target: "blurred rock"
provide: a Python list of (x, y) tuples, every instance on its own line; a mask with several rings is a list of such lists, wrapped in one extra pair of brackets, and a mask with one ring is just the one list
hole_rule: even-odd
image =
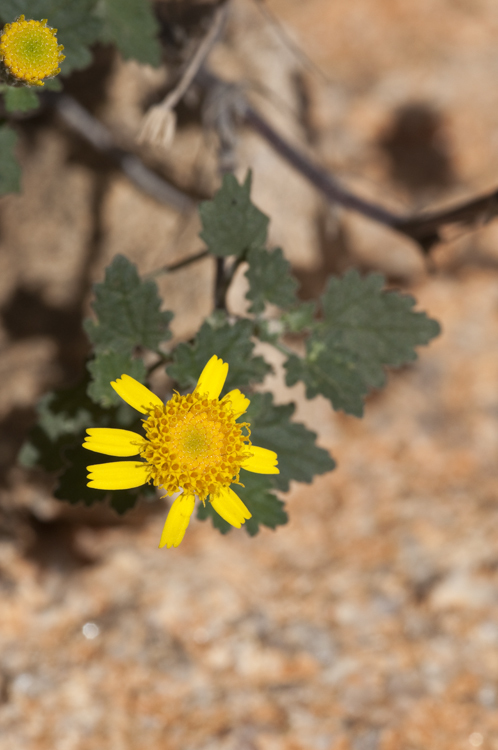
[(344, 212), (342, 219), (342, 225), (350, 255), (350, 264), (366, 269), (379, 271), (391, 278), (398, 279), (405, 283), (414, 283), (424, 274), (426, 262), (417, 243), (411, 239), (389, 229), (380, 224), (353, 212)]

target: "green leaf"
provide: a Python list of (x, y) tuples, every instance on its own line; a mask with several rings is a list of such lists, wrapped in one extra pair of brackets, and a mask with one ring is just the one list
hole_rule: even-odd
[(45, 86), (44, 90), (47, 91), (61, 92), (63, 89), (63, 85), (59, 77), (55, 77), (45, 81), (44, 86)]
[(151, 4), (146, 0), (102, 0), (97, 8), (103, 23), (103, 27), (101, 35), (102, 40), (114, 42), (125, 59), (134, 59), (153, 66), (159, 66), (161, 59), (160, 45), (158, 40), (159, 26), (153, 13)]
[(128, 374), (136, 380), (144, 384), (146, 379), (146, 368), (142, 359), (133, 359), (128, 355), (116, 352), (98, 353), (95, 358), (87, 363), (87, 368), (92, 377), (92, 381), (89, 385), (87, 392), (91, 399), (105, 408), (120, 404), (122, 400), (110, 385), (111, 381), (114, 381), (124, 373)]
[[(275, 451), (277, 455), (280, 474), (271, 476), (272, 483), (280, 490), (287, 491), (291, 480), (310, 483), (315, 475), (322, 474), (335, 469), (335, 463), (327, 451), (316, 445), (316, 433), (309, 430), (302, 424), (290, 421), (295, 409), (294, 404), (274, 405), (272, 393), (254, 393), (251, 398), (250, 407), (242, 419), (251, 423), (251, 443)], [(243, 471), (240, 480), (245, 484), (248, 473)]]
[(61, 74), (66, 75), (74, 69), (83, 68), (90, 64), (92, 58), (89, 46), (98, 40), (101, 30), (101, 23), (94, 14), (96, 0), (3, 0), (0, 7), (0, 16), (3, 22), (12, 22), (23, 13), (27, 19), (40, 20), (46, 18), (50, 27), (57, 29), (57, 39), (64, 47), (64, 54), (66, 58), (61, 65)]
[(286, 329), (291, 333), (297, 333), (306, 329), (310, 329), (313, 325), (314, 321), (316, 306), (314, 301), (308, 301), (310, 302), (301, 303), (292, 309), (286, 312), (281, 316), (281, 320)]
[[(241, 480), (245, 486), (232, 485), (232, 488), (244, 503), (253, 516), (241, 526), (251, 536), (257, 535), (260, 524), (273, 529), (288, 522), (288, 516), (284, 509), (284, 502), (278, 499), (272, 490), (273, 486), (270, 478), (266, 476), (245, 472)], [(214, 527), (224, 534), (228, 533), (233, 527), (228, 523), (215, 511), (208, 499), (207, 499), (204, 507), (200, 502), (197, 508), (197, 518), (202, 521), (211, 518)]]
[(135, 347), (142, 347), (157, 351), (159, 344), (172, 336), (168, 326), (173, 316), (169, 311), (160, 312), (161, 303), (156, 284), (152, 281), (141, 281), (134, 265), (122, 255), (117, 255), (106, 270), (105, 281), (95, 285), (95, 301), (92, 306), (97, 317), (97, 322), (90, 320), (85, 321), (84, 327), (97, 352), (112, 352), (131, 355)]
[(81, 501), (88, 505), (98, 502), (103, 502), (110, 498), (112, 506), (119, 512), (123, 512), (134, 505), (139, 496), (150, 494), (155, 489), (146, 487), (128, 491), (115, 491), (111, 493), (87, 487), (87, 466), (102, 461), (120, 460), (87, 451), (82, 446), (86, 430), (90, 427), (123, 427), (142, 433), (140, 416), (124, 404), (117, 409), (104, 409), (92, 402), (87, 395), (88, 379), (74, 387), (46, 394), (40, 401), (38, 407), (38, 421), (32, 430), (18, 457), (22, 465), (28, 468), (42, 468), (51, 473), (58, 472), (58, 482), (54, 495), (59, 499), (75, 504)]
[(8, 125), (0, 125), (0, 195), (16, 192), (20, 192), (21, 169), (15, 155), (14, 149), (17, 142), (17, 135)]
[(356, 270), (351, 270), (341, 278), (332, 278), (322, 299), (323, 321), (317, 323), (307, 343), (307, 355), (303, 360), (293, 354), (286, 363), (288, 386), (302, 380), (306, 385), (308, 399), (320, 394), (328, 398), (334, 407), (358, 416), (363, 414), (363, 398), (371, 388), (380, 388), (385, 382), (385, 366), (396, 367), (416, 359), (415, 347), (427, 343), (440, 332), (439, 324), (422, 313), (413, 311), (415, 300), (410, 296), (391, 291), (383, 291), (384, 278), (374, 273), (362, 279)]
[(260, 247), (265, 244), (269, 219), (250, 201), (251, 181), (251, 172), (248, 172), (244, 184), (240, 185), (231, 173), (224, 176), (222, 186), (211, 201), (207, 201), (200, 204), (199, 211), (203, 229), (200, 236), (206, 243), (210, 252), (218, 256), (241, 256), (251, 248)]
[(66, 446), (73, 444), (78, 440), (77, 436), (81, 436), (81, 443), (85, 428), (93, 425), (95, 418), (94, 407), (85, 395), (86, 382), (82, 388), (82, 383), (74, 388), (47, 393), (40, 400), (37, 406), (38, 421), (30, 432), (28, 439), (24, 444), (18, 458), (20, 464), (28, 468), (39, 467), (51, 472), (59, 470), (64, 464), (63, 451)]
[(307, 341), (307, 355), (304, 359), (292, 354), (285, 363), (286, 373), (286, 383), (291, 386), (300, 381), (304, 382), (306, 386), (306, 396), (311, 399), (319, 394), (324, 395), (331, 402), (335, 409), (341, 409), (346, 412), (360, 417), (363, 413), (363, 398), (368, 390), (355, 362), (350, 352), (336, 345), (334, 341), (326, 342), (318, 342), (313, 338)]
[(92, 455), (79, 444), (66, 447), (63, 453), (63, 469), (58, 477), (54, 495), (58, 499), (74, 504), (81, 502), (88, 506), (105, 501), (109, 494), (104, 491), (91, 488), (87, 486), (87, 466), (99, 462), (97, 454)]
[(168, 375), (176, 381), (181, 389), (194, 388), (205, 365), (214, 354), (230, 364), (224, 391), (228, 391), (234, 388), (242, 388), (252, 383), (260, 383), (273, 368), (260, 356), (253, 356), (254, 343), (251, 339), (252, 325), (249, 320), (239, 320), (232, 325), (227, 321), (216, 320), (203, 323), (192, 345), (180, 343), (173, 352), (174, 363), (167, 368)]
[(296, 289), (298, 284), (291, 274), (290, 263), (284, 258), (281, 248), (276, 248), (270, 252), (263, 248), (251, 248), (246, 256), (249, 267), (245, 274), (249, 282), (249, 290), (245, 297), (253, 302), (248, 310), (253, 313), (260, 313), (264, 311), (266, 301), (284, 309), (290, 307), (296, 303)]
[(6, 86), (3, 92), (4, 94), (6, 112), (24, 112), (36, 109), (40, 106), (40, 101), (38, 96), (32, 87), (18, 87)]
[(245, 487), (234, 486), (233, 488), (251, 513), (252, 517), (246, 521), (243, 527), (251, 537), (257, 534), (261, 525), (274, 529), (279, 525), (285, 525), (288, 521), (288, 516), (285, 510), (285, 504), (272, 491), (272, 482), (270, 477), (247, 472), (243, 472), (241, 479)]
[(17, 460), (20, 466), (30, 469), (35, 468), (41, 468), (48, 472), (54, 472), (60, 470), (64, 463), (62, 456), (62, 449), (65, 444), (72, 442), (72, 434), (65, 438), (61, 437), (53, 441), (44, 429), (37, 423), (30, 431), (28, 438), (22, 445), (18, 455)]

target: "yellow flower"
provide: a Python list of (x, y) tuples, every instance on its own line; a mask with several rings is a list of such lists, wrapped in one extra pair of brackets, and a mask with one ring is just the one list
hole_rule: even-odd
[(108, 455), (123, 457), (140, 455), (142, 461), (121, 461), (88, 466), (88, 486), (104, 490), (116, 490), (134, 488), (150, 481), (170, 494), (183, 490), (173, 503), (164, 526), (159, 547), (177, 547), (183, 538), (193, 511), (196, 495), (204, 504), (208, 497), (215, 511), (230, 524), (238, 528), (252, 515), (230, 485), (239, 483), (240, 469), (263, 474), (278, 474), (277, 455), (273, 451), (251, 445), (249, 424), (236, 421), (248, 408), (250, 401), (238, 390), (233, 390), (219, 400), (228, 372), (228, 365), (214, 355), (203, 369), (193, 393), (183, 396), (176, 393), (165, 403), (147, 388), (125, 373), (111, 385), (124, 401), (148, 417), (144, 418), (145, 438), (131, 431), (108, 428), (91, 428), (82, 447)]
[(26, 20), (23, 14), (15, 22), (5, 25), (0, 36), (0, 59), (7, 82), (13, 85), (29, 85), (44, 86), (44, 79), (53, 77), (60, 72), (60, 63), (66, 58), (62, 53), (64, 46), (58, 45), (56, 34), (57, 30), (47, 26), (47, 18), (40, 21)]

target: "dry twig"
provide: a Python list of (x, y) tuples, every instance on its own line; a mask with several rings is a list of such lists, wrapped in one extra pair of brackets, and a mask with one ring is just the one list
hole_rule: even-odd
[(217, 40), (224, 25), (227, 15), (229, 2), (226, 2), (215, 10), (212, 22), (208, 31), (186, 68), (177, 85), (160, 104), (152, 106), (144, 117), (141, 129), (137, 141), (141, 143), (147, 142), (167, 148), (173, 142), (176, 126), (176, 117), (174, 109), (187, 91), (199, 70), (206, 60)]
[[(482, 225), (498, 215), (498, 189), (482, 196), (474, 197), (451, 208), (414, 215), (401, 215), (394, 213), (376, 202), (366, 200), (347, 189), (328, 171), (314, 163), (305, 153), (282, 137), (277, 131), (248, 101), (241, 86), (223, 81), (205, 68), (201, 68), (195, 79), (207, 93), (215, 91), (217, 100), (218, 116), (223, 122), (226, 130), (228, 123), (234, 132), (238, 122), (244, 123), (266, 140), (284, 159), (300, 173), (330, 201), (355, 211), (396, 231), (416, 241), (424, 253), (429, 254), (434, 246), (445, 239), (443, 233), (445, 227), (458, 223), (469, 225), (478, 223)], [(220, 114), (224, 107), (225, 113)]]
[(196, 202), (187, 195), (183, 193), (147, 167), (137, 156), (117, 147), (109, 130), (72, 97), (63, 93), (50, 98), (53, 106), (63, 121), (95, 148), (112, 159), (117, 165), (136, 186), (159, 202), (168, 205), (181, 213), (187, 213), (196, 208)]

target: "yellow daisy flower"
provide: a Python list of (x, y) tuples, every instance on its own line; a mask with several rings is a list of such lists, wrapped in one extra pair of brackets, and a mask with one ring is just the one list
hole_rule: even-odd
[(181, 543), (194, 508), (196, 495), (204, 504), (208, 497), (215, 511), (230, 524), (238, 528), (252, 515), (230, 485), (239, 483), (240, 469), (263, 474), (278, 474), (276, 452), (251, 445), (249, 424), (236, 422), (248, 408), (250, 401), (238, 390), (233, 390), (219, 400), (228, 372), (229, 365), (214, 355), (204, 367), (193, 393), (183, 396), (176, 393), (164, 405), (160, 398), (130, 376), (124, 374), (111, 385), (121, 398), (138, 411), (148, 415), (144, 420), (145, 438), (131, 431), (111, 428), (89, 428), (83, 447), (103, 454), (122, 457), (140, 455), (142, 461), (121, 461), (88, 466), (88, 486), (104, 490), (116, 490), (134, 488), (150, 482), (171, 494), (183, 490), (172, 505), (165, 523), (159, 546), (176, 547)]
[(26, 20), (23, 14), (12, 23), (5, 24), (0, 34), (0, 63), (8, 82), (13, 85), (43, 86), (46, 79), (54, 77), (60, 72), (60, 64), (66, 58), (62, 53), (64, 46), (58, 44), (56, 35), (57, 30), (47, 26), (47, 18), (41, 21), (31, 20)]

